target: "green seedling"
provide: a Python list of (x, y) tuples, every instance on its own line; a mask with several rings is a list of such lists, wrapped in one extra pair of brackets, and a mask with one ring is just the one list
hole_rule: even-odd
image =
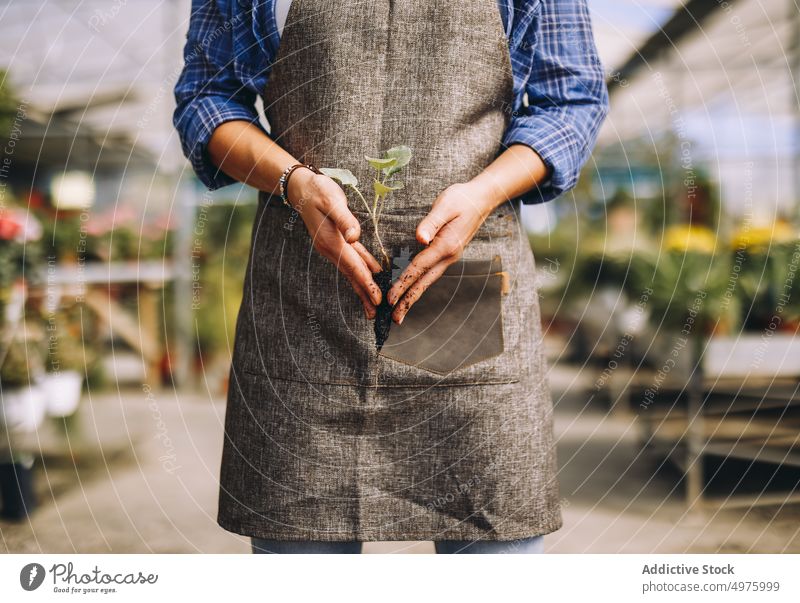
[(338, 168), (321, 168), (323, 173), (339, 182), (345, 190), (351, 190), (363, 205), (370, 218), (380, 253), (381, 272), (375, 275), (375, 279), (383, 294), (382, 300), (377, 309), (374, 328), (376, 339), (376, 347), (379, 352), (386, 340), (391, 326), (391, 316), (392, 308), (386, 300), (386, 295), (392, 285), (392, 259), (389, 255), (380, 236), (380, 221), (388, 195), (403, 188), (403, 183), (392, 178), (411, 162), (412, 150), (408, 146), (402, 145), (389, 149), (379, 158), (365, 156), (366, 160), (375, 171), (373, 182), (373, 197), (371, 205), (359, 188), (357, 179), (350, 170)]
[(388, 194), (403, 188), (403, 183), (392, 178), (410, 162), (412, 155), (412, 150), (408, 146), (402, 145), (387, 150), (382, 157), (376, 158), (365, 155), (365, 159), (376, 172), (373, 182), (373, 199), (371, 205), (359, 188), (358, 180), (350, 170), (341, 168), (322, 168), (321, 172), (340, 183), (345, 190), (350, 189), (357, 197), (370, 217), (376, 241), (380, 252), (382, 269), (391, 271), (391, 260), (381, 238), (379, 224)]

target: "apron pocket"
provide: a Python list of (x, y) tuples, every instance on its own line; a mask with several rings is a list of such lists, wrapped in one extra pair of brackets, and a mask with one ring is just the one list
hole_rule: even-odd
[(504, 351), (502, 299), (508, 288), (508, 275), (503, 272), (500, 256), (485, 260), (460, 260), (453, 264), (422, 296), (411, 308), (401, 325), (392, 324), (388, 338), (380, 352), (381, 356), (439, 375), (449, 375), (454, 372), (501, 355)]

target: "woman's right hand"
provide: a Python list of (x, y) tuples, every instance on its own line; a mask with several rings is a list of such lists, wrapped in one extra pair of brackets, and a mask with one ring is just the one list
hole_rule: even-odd
[(380, 264), (359, 241), (361, 231), (359, 222), (348, 208), (346, 195), (339, 185), (329, 177), (304, 168), (295, 170), (288, 182), (287, 199), (301, 217), (312, 239), (314, 248), (332, 263), (347, 279), (362, 302), (367, 319), (373, 319), (381, 299), (381, 291), (371, 275), (381, 269)]

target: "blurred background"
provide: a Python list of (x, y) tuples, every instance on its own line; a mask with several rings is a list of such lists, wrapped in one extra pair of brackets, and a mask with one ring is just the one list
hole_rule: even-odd
[[(799, 210), (800, 194), (800, 9), (794, 0), (589, 0), (598, 47), (605, 67), (613, 107), (577, 189), (553, 202), (525, 208), (524, 220), (536, 258), (555, 412), (564, 527), (545, 539), (548, 552), (800, 552), (800, 357)], [(193, 177), (172, 128), (173, 97), (190, 10), (190, 0), (1, 0), (0, 5), (0, 396), (0, 552), (247, 552), (249, 543), (215, 525), (225, 395), (233, 334), (256, 199), (253, 189), (234, 185), (210, 194)], [(370, 543), (367, 552), (432, 552), (431, 543)]]

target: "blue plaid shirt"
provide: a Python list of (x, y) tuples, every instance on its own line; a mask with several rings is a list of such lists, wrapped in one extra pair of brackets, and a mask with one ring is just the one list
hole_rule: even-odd
[[(525, 144), (537, 152), (551, 170), (547, 181), (523, 197), (523, 203), (539, 203), (551, 200), (574, 186), (595, 142), (599, 128), (608, 110), (608, 96), (602, 67), (597, 55), (586, 0), (497, 0), (506, 27), (514, 77), (514, 102), (512, 118), (503, 138), (503, 145)], [(253, 103), (266, 87), (271, 63), (276, 55), (280, 37), (274, 13), (274, 0), (193, 0), (190, 22), (184, 53), (184, 67), (174, 89), (177, 104), (173, 120), (181, 139), (183, 150), (201, 181), (211, 190), (235, 182), (211, 163), (206, 152), (207, 143), (216, 127), (229, 120), (245, 120), (258, 125), (258, 114)]]

